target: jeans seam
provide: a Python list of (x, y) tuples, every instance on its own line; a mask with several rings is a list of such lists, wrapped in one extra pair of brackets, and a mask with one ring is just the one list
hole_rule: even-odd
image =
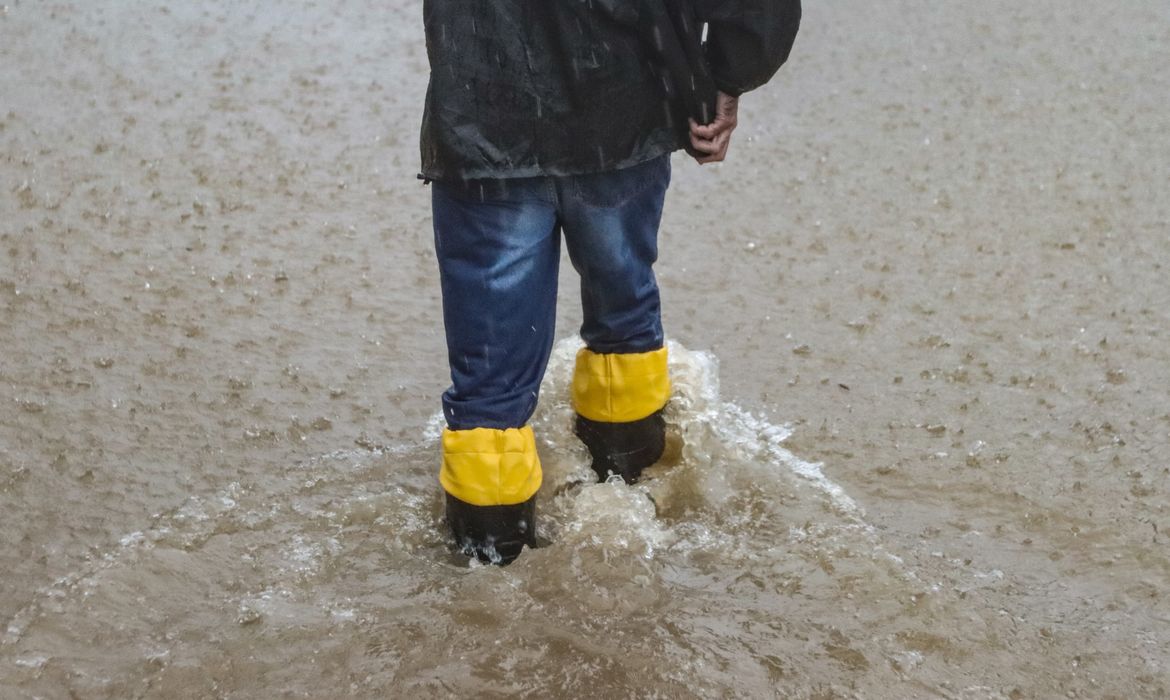
[(560, 200), (556, 183), (553, 177), (546, 177), (545, 184), (550, 201), (551, 204), (559, 215), (560, 211)]

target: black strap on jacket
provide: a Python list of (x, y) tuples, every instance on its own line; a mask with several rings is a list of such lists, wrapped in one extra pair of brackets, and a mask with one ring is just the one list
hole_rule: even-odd
[[(702, 44), (702, 24), (696, 15), (691, 0), (660, 0), (646, 3), (640, 26), (644, 40), (653, 50), (662, 77), (667, 98), (675, 105), (683, 108), (688, 116), (704, 126), (714, 120), (717, 90), (704, 54)], [(677, 126), (685, 130), (686, 123)]]

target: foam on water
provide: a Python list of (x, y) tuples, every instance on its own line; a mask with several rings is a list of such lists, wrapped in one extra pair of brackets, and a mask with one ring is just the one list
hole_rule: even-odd
[[(673, 390), (666, 416), (675, 452), (664, 456), (663, 464), (649, 470), (645, 482), (633, 487), (594, 483), (587, 452), (572, 431), (574, 414), (569, 396), (573, 363), (581, 341), (572, 338), (560, 341), (554, 349), (542, 389), (541, 404), (533, 421), (541, 445), (546, 481), (543, 492), (558, 494), (542, 511), (542, 524), (554, 542), (577, 533), (590, 532), (594, 543), (609, 535), (615, 545), (635, 543), (648, 554), (663, 546), (685, 549), (696, 544), (681, 535), (696, 535), (697, 521), (684, 517), (669, 528), (672, 513), (725, 508), (745, 492), (800, 489), (805, 508), (823, 506), (833, 513), (836, 528), (873, 534), (861, 508), (840, 487), (825, 476), (820, 465), (800, 459), (781, 444), (792, 432), (787, 426), (776, 426), (719, 397), (718, 359), (709, 353), (691, 351), (675, 342), (667, 342)], [(441, 430), (441, 415), (431, 422)], [(709, 531), (700, 538), (712, 539)]]

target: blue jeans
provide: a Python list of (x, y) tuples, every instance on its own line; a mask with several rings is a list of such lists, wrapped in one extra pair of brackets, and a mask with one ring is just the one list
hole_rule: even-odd
[(521, 428), (531, 417), (554, 339), (560, 238), (563, 231), (571, 262), (580, 275), (583, 322), (580, 333), (588, 348), (596, 353), (631, 353), (657, 350), (663, 343), (659, 294), (652, 267), (657, 258), (657, 234), (670, 173), (670, 154), (622, 170), (575, 176), (433, 182), (432, 201), (436, 252), (440, 270), (445, 325), (452, 385), (443, 395), (444, 416), (451, 430)]

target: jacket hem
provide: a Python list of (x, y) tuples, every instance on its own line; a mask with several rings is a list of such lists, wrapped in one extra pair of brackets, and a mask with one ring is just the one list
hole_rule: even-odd
[(669, 141), (651, 143), (631, 156), (603, 167), (551, 166), (534, 165), (504, 169), (490, 168), (478, 168), (455, 172), (451, 172), (433, 168), (423, 168), (417, 177), (429, 181), (492, 179), (513, 179), (537, 177), (564, 177), (614, 171), (636, 166), (661, 156), (684, 148), (673, 136)]

